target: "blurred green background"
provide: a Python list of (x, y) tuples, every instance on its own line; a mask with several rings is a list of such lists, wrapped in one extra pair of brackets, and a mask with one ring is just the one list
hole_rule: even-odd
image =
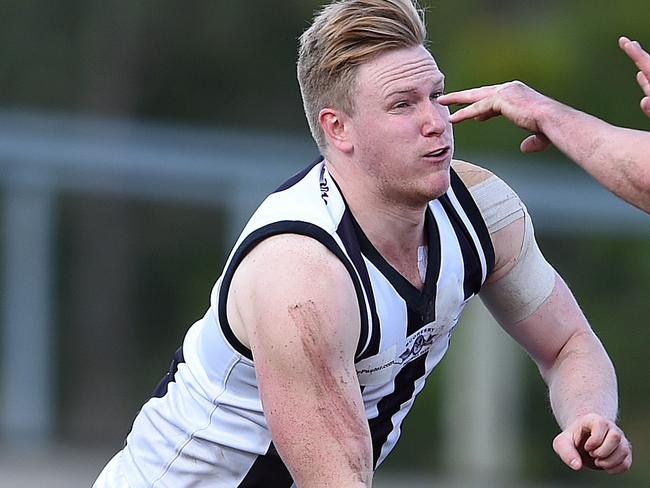
[[(296, 40), (321, 2), (306, 0), (272, 1), (172, 1), (24, 0), (0, 2), (0, 110), (25, 110), (36, 113), (96, 116), (189, 128), (265, 132), (278, 137), (308, 135), (295, 75)], [(119, 448), (133, 416), (164, 371), (187, 326), (204, 313), (212, 285), (232, 243), (223, 229), (228, 223), (226, 210), (71, 192), (57, 195), (56, 218), (54, 305), (57, 362), (54, 366), (56, 408), (54, 441), (73, 446)], [(617, 47), (618, 35), (626, 35), (650, 46), (649, 1), (561, 0), (443, 0), (426, 2), (430, 48), (447, 77), (447, 91), (517, 78), (558, 99), (619, 125), (650, 130), (650, 121), (638, 109), (641, 92), (635, 81), (635, 68)], [(591, 486), (650, 486), (650, 386), (648, 381), (647, 350), (650, 345), (650, 243), (643, 239), (597, 232), (542, 233), (538, 236), (544, 252), (568, 282), (617, 365), (621, 395), (621, 422), (636, 448), (636, 465), (625, 478), (611, 479), (601, 473), (571, 474), (555, 457), (550, 444), (556, 432), (544, 388), (532, 364), (526, 366), (523, 420), (525, 439), (519, 476), (533, 483)], [(434, 477), (443, 469), (444, 446), (438, 443), (442, 430), (440, 393), (448, 362), (444, 360), (406, 423), (403, 440), (385, 468)], [(484, 124), (470, 122), (456, 128), (457, 153), (521, 161), (522, 165), (540, 164), (541, 159), (517, 154), (523, 132), (498, 119)], [(545, 164), (569, 165), (560, 154), (553, 150), (544, 156)], [(296, 161), (296, 169), (309, 161)]]

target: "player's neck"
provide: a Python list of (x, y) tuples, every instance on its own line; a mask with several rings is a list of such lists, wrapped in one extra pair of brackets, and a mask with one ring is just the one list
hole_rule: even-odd
[(363, 178), (356, 175), (343, 174), (333, 165), (328, 165), (328, 169), (343, 194), (352, 213), (371, 243), (390, 264), (416, 287), (421, 288), (421, 283), (417, 265), (418, 247), (426, 245), (424, 228), (426, 205), (418, 206), (410, 206), (403, 203), (388, 200)]

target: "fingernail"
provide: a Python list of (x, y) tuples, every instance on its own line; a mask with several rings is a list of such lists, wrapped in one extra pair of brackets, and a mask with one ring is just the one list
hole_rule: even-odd
[(574, 458), (570, 461), (570, 465), (573, 469), (577, 469), (578, 467), (578, 460)]

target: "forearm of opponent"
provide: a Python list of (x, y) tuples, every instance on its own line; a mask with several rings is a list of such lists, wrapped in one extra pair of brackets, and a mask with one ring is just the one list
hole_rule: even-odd
[(539, 106), (537, 112), (537, 120), (542, 133), (560, 150), (589, 173), (606, 188), (622, 198), (645, 211), (650, 213), (650, 133), (638, 130), (616, 127), (590, 115), (549, 99), (547, 103)]

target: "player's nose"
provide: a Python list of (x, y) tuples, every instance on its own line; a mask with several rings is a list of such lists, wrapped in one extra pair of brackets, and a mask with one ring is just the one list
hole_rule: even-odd
[(422, 136), (429, 137), (439, 135), (443, 133), (448, 125), (450, 113), (448, 107), (442, 105), (435, 100), (431, 100), (423, 110)]

